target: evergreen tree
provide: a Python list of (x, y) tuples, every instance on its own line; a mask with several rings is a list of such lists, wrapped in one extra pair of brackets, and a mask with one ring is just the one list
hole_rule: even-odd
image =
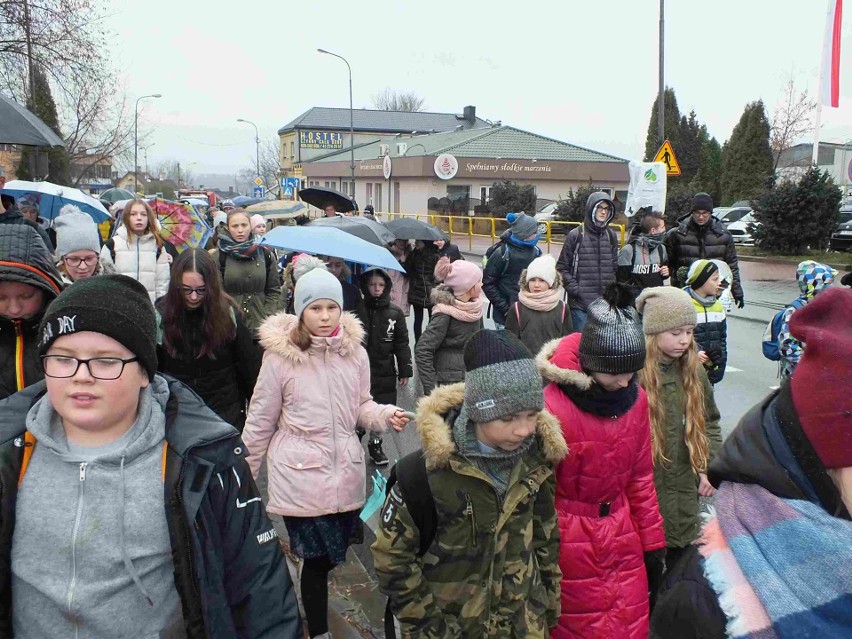
[(760, 225), (754, 225), (751, 230), (757, 244), (764, 248), (788, 254), (801, 254), (810, 249), (824, 250), (827, 246), (831, 235), (838, 222), (841, 193), (830, 174), (813, 166), (797, 182), (785, 181), (773, 187), (754, 202), (754, 217)]
[(584, 221), (586, 213), (585, 208), (589, 195), (595, 191), (594, 185), (590, 184), (579, 187), (575, 190), (570, 188), (568, 195), (563, 199), (558, 200), (557, 204), (557, 208), (554, 216), (559, 220), (575, 222), (580, 222)]
[[(57, 110), (46, 74), (40, 66), (34, 64), (33, 71), (33, 94), (27, 99), (27, 108), (37, 116), (61, 138), (63, 137), (59, 126)], [(61, 147), (47, 149), (48, 163), (48, 178), (51, 182), (62, 185), (69, 184), (70, 160), (66, 149)], [(25, 146), (17, 172), (20, 179), (27, 179), (31, 180), (36, 177), (33, 173), (36, 154), (46, 151)]]
[(731, 203), (743, 199), (755, 199), (767, 190), (769, 182), (773, 175), (774, 160), (769, 141), (770, 127), (762, 100), (758, 100), (746, 106), (742, 116), (722, 150), (722, 167), (720, 185), (722, 202)]
[(722, 166), (722, 148), (718, 141), (707, 133), (706, 127), (702, 126), (702, 144), (700, 168), (691, 185), (691, 191), (696, 192), (705, 192), (711, 195), (715, 204), (721, 203), (720, 181)]
[(536, 197), (534, 185), (521, 185), (509, 180), (493, 183), (489, 196), (489, 206), (493, 217), (502, 218), (510, 212), (519, 212), (523, 211), (531, 215), (535, 215), (536, 207)]
[[(664, 137), (670, 141), (679, 160), (680, 159), (679, 136), (679, 128), (681, 117), (675, 96), (674, 89), (667, 87), (664, 92)], [(657, 133), (657, 119), (659, 96), (655, 99), (652, 109), (646, 138), (645, 153), (646, 161), (652, 161), (654, 157), (664, 140), (658, 140)]]
[(706, 128), (699, 124), (694, 110), (687, 116), (682, 116), (678, 128), (678, 147), (675, 152), (681, 171), (681, 175), (676, 180), (688, 183), (694, 179), (701, 168), (703, 145), (703, 136), (706, 136)]

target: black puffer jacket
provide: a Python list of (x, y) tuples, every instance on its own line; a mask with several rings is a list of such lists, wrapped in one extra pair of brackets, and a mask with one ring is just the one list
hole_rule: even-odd
[(743, 294), (735, 246), (732, 236), (718, 220), (712, 219), (700, 228), (691, 217), (669, 232), (666, 241), (672, 285), (681, 288), (687, 283), (677, 279), (678, 268), (687, 267), (699, 259), (717, 259), (726, 262), (732, 271), (733, 281), (730, 291), (736, 300), (743, 300)]
[(505, 324), (508, 312), (512, 304), (517, 301), (520, 287), (519, 280), (522, 273), (534, 259), (541, 255), (541, 251), (538, 247), (518, 245), (510, 240), (511, 231), (507, 231), (501, 235), (500, 240), (488, 257), (483, 273), (483, 291), (493, 307), (493, 318), (496, 323)]
[[(472, 335), (483, 328), (482, 319), (472, 322), (465, 322), (441, 313), (433, 314), (415, 347), (415, 361), (418, 373), (425, 395), (429, 395), (436, 386), (464, 381), (465, 371), (463, 351), (466, 344)], [(440, 285), (433, 292), (433, 302), (451, 305), (453, 300), (453, 294), (446, 286)]]
[[(175, 586), (179, 593), (187, 639), (295, 639), (302, 636), (300, 616), (292, 583), (276, 533), (264, 509), (245, 459), (247, 453), (236, 430), (216, 417), (193, 392), (176, 380), (168, 379), (170, 396), (166, 408), (166, 452), (164, 484), (164, 507), (173, 553)], [(0, 402), (0, 637), (13, 637), (11, 563), (18, 482), (26, 446), (21, 446), (27, 412), (46, 390), (43, 382)]]
[[(850, 519), (838, 491), (804, 433), (793, 406), (788, 379), (780, 389), (747, 413), (727, 439), (708, 469), (708, 478), (716, 488), (724, 481), (755, 484), (784, 499), (808, 500), (841, 518)], [(704, 574), (703, 557), (692, 547), (663, 581), (651, 621), (651, 635), (660, 639), (724, 639), (727, 620), (719, 604), (717, 596)]]
[[(381, 269), (373, 268), (365, 271), (360, 278), (361, 288), (364, 298), (364, 308), (357, 314), (364, 327), (364, 345), (370, 361), (371, 391), (374, 400), (381, 404), (397, 404), (397, 379), (413, 377), (412, 362), (406, 319), (401, 310), (390, 303), (392, 283), (387, 273)], [(378, 299), (370, 295), (367, 286), (368, 280), (376, 273), (382, 275), (385, 281), (385, 290)]]
[(434, 269), (441, 256), (437, 249), (432, 242), (423, 242), (423, 247), (412, 250), (405, 262), (405, 266), (409, 279), (409, 292), (408, 299), (411, 304), (417, 306), (432, 307), (431, 295), (432, 289), (437, 285), (434, 276)]
[(4, 362), (0, 368), (0, 400), (27, 386), (43, 379), (43, 372), (37, 350), (39, 339), (38, 328), (46, 308), (52, 300), (56, 298), (63, 288), (62, 279), (53, 262), (52, 256), (34, 228), (26, 223), (0, 225), (0, 281), (8, 281), (31, 285), (44, 293), (44, 307), (36, 314), (30, 318), (10, 317), (0, 317), (0, 361)]
[(438, 251), (441, 258), (445, 256), (449, 258), (451, 262), (464, 259), (460, 252), (459, 248), (455, 245), (448, 241), (447, 240), (444, 244), (443, 248)]
[[(616, 280), (618, 243), (617, 235), (609, 226), (615, 211), (615, 206), (605, 193), (591, 193), (586, 204), (586, 217), (582, 226), (576, 227), (568, 233), (557, 263), (557, 269), (562, 275), (571, 307), (584, 311), (590, 303), (601, 296), (606, 286)], [(601, 201), (610, 205), (610, 216), (604, 227), (597, 226), (594, 221), (594, 209)]]
[(4, 213), (0, 212), (0, 224), (21, 225), (26, 225), (35, 230), (41, 238), (48, 250), (53, 253), (55, 249), (54, 243), (51, 240), (48, 233), (37, 223), (24, 217), (16, 205), (13, 205), (9, 210)]
[(234, 333), (231, 340), (217, 349), (212, 355), (197, 359), (203, 339), (202, 330), (203, 317), (201, 311), (187, 311), (183, 317), (181, 335), (182, 341), (173, 357), (163, 345), (162, 309), (162, 301), (158, 306), (159, 335), (157, 349), (158, 371), (171, 375), (192, 388), (213, 411), (226, 422), (242, 431), (245, 421), (246, 404), (251, 398), (261, 363), (262, 353), (245, 324), (238, 316), (234, 315)]

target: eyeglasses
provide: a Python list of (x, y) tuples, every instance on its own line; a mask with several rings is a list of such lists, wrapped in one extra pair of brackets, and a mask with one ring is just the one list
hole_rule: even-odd
[(138, 357), (126, 359), (105, 357), (98, 358), (82, 359), (60, 355), (45, 355), (41, 357), (43, 365), (44, 373), (47, 377), (58, 378), (70, 378), (75, 376), (81, 365), (86, 365), (89, 373), (93, 378), (101, 380), (114, 380), (120, 378), (127, 363), (138, 361)]
[(88, 267), (97, 264), (99, 260), (99, 256), (96, 255), (83, 258), (77, 257), (69, 257), (67, 256), (63, 258), (64, 262), (70, 266), (77, 267), (81, 265), (81, 263)]
[(612, 209), (607, 205), (598, 205), (595, 210), (601, 211), (608, 212)]
[(190, 297), (194, 293), (196, 296), (201, 297), (205, 296), (206, 292), (206, 286), (196, 287), (180, 286), (180, 290), (185, 297)]

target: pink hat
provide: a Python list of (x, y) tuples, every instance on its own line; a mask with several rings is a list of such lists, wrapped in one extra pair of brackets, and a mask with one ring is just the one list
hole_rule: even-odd
[(261, 224), (266, 224), (265, 220), (262, 215), (258, 214), (253, 214), (250, 219), (250, 224), (252, 229)]
[(450, 263), (449, 258), (445, 256), (440, 259), (436, 265), (434, 274), (437, 280), (442, 282), (453, 291), (453, 295), (460, 295), (470, 290), (482, 282), (482, 270), (472, 262), (460, 260)]

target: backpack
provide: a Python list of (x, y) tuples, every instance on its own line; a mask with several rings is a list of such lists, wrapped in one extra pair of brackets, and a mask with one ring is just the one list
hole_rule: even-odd
[(775, 314), (767, 326), (763, 336), (762, 347), (763, 355), (768, 359), (774, 361), (780, 361), (781, 357), (779, 343), (778, 343), (780, 332), (783, 326), (785, 313), (790, 308), (799, 309), (803, 307), (804, 303), (797, 298), (791, 304), (786, 306)]
[[(115, 263), (116, 256), (114, 238), (109, 238), (104, 242), (104, 246), (108, 248), (113, 263)], [(155, 259), (158, 260), (162, 252), (163, 246), (158, 246), (156, 250), (156, 255)]]
[[(437, 513), (426, 470), (424, 458), (420, 449), (405, 456), (392, 467), (386, 485), (386, 495), (390, 495), (390, 491), (395, 484), (399, 484), (399, 493), (420, 533), (420, 545), (417, 553), (417, 557), (424, 557), (435, 538), (437, 526)], [(393, 614), (390, 607), (390, 600), (387, 600), (384, 622), (386, 639), (395, 639), (396, 633)]]

